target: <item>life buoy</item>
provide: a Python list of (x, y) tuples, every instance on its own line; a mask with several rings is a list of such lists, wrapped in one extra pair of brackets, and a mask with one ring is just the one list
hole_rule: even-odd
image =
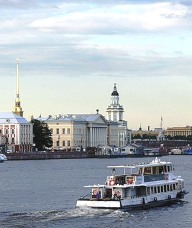
[(109, 181), (109, 185), (113, 186), (114, 184), (115, 186), (115, 179), (114, 181), (113, 179)]

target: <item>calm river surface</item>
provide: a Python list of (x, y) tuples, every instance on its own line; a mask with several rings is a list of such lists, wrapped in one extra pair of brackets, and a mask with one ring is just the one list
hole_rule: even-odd
[(107, 175), (110, 175), (111, 170), (107, 169), (107, 165), (120, 165), (150, 161), (154, 158), (127, 158), (99, 159), (73, 159), (51, 160), (25, 161), (7, 161), (0, 164), (0, 228), (15, 227), (23, 228), (56, 227), (68, 227), (81, 228), (85, 227), (96, 228), (108, 227), (112, 228), (121, 227), (170, 227), (179, 228), (192, 227), (192, 156), (167, 156), (160, 159), (163, 160), (169, 160), (175, 163), (176, 174), (182, 176), (185, 180), (185, 187), (189, 192), (183, 204), (177, 204), (170, 206), (130, 212), (124, 212), (120, 210), (106, 210), (88, 209), (84, 210), (75, 208), (77, 198), (87, 194), (89, 189), (83, 188), (84, 185), (104, 183)]

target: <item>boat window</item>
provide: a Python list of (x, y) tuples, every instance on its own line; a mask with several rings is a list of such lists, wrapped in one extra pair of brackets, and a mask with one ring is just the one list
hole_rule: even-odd
[(159, 168), (159, 172), (160, 174), (164, 172), (163, 167), (164, 166), (160, 166)]
[(116, 179), (116, 184), (123, 185), (125, 184), (125, 176), (117, 176)]
[(157, 193), (157, 190), (155, 186), (154, 189), (154, 193)]
[(151, 167), (145, 167), (144, 170), (144, 175), (148, 175), (151, 174)]
[(158, 186), (157, 189), (158, 189), (158, 193), (160, 193), (160, 186)]
[(170, 166), (167, 166), (168, 170), (169, 173), (170, 171)]
[(159, 174), (159, 167), (152, 167), (153, 169), (152, 175), (153, 174), (156, 175), (154, 174)]
[(176, 185), (174, 183), (173, 185), (173, 190), (177, 189), (176, 188)]
[(152, 186), (151, 188), (151, 194), (153, 194), (154, 193), (153, 188)]
[(166, 192), (166, 185), (164, 185), (164, 192)]
[(164, 171), (166, 174), (167, 170), (167, 166), (164, 166)]
[(147, 187), (147, 193), (149, 196), (150, 192), (150, 187)]
[(163, 192), (163, 186), (161, 186), (161, 192)]
[(172, 185), (171, 183), (170, 187), (170, 191), (172, 191), (173, 190)]
[(169, 191), (169, 185), (167, 185), (167, 191)]

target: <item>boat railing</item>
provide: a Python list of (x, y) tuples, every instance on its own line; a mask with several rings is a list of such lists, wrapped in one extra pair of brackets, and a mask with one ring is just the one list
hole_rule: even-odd
[(130, 197), (131, 199), (138, 198), (146, 197), (146, 195), (134, 195)]
[(92, 192), (89, 192), (87, 195), (79, 197), (81, 198), (79, 199), (87, 199), (91, 197), (92, 196)]

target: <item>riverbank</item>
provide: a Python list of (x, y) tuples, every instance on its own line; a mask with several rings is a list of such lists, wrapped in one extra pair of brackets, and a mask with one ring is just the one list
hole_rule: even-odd
[(8, 160), (37, 160), (54, 159), (69, 159), (86, 158), (89, 156), (86, 153), (82, 152), (59, 152), (61, 151), (53, 152), (45, 152), (41, 151), (39, 152), (35, 152), (17, 153), (8, 153), (4, 154), (6, 155)]

